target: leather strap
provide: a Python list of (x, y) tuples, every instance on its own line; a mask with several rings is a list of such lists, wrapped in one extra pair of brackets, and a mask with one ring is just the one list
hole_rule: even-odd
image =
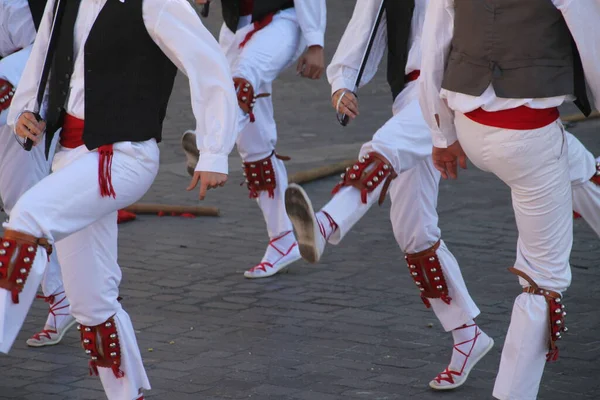
[(8, 229), (4, 231), (4, 238), (16, 241), (16, 242), (44, 247), (49, 255), (52, 254), (52, 246), (47, 239), (43, 238), (37, 238), (31, 235), (16, 231)]
[(530, 286), (523, 288), (523, 292), (526, 293), (538, 295), (542, 295), (548, 299), (559, 299), (563, 296), (558, 292), (546, 289), (539, 288), (539, 287), (532, 278), (522, 271), (517, 269), (513, 267), (507, 269), (512, 273), (522, 278), (528, 282)]

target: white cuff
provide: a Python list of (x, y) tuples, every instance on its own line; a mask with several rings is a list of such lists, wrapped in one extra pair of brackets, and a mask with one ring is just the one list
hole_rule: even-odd
[(304, 38), (308, 47), (313, 46), (319, 46), (324, 48), (324, 33), (316, 31), (314, 32), (309, 32), (303, 33)]
[(339, 77), (334, 79), (331, 84), (332, 91), (331, 92), (332, 95), (336, 92), (341, 89), (346, 89), (350, 91), (354, 91), (354, 83), (352, 82), (347, 81), (343, 76), (339, 76)]
[(209, 172), (213, 172), (225, 174), (228, 174), (228, 155), (218, 154), (204, 153), (200, 152), (199, 160), (197, 165), (195, 171)]

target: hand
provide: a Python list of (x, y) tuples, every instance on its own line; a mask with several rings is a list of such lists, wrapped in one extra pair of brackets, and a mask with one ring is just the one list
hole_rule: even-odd
[(218, 173), (214, 172), (200, 171), (195, 171), (189, 186), (185, 189), (188, 191), (192, 191), (197, 185), (199, 181), (200, 183), (199, 199), (203, 201), (209, 189), (213, 189), (224, 186), (228, 178), (227, 174)]
[(23, 112), (19, 117), (16, 123), (15, 131), (17, 135), (23, 139), (31, 139), (34, 143), (34, 145), (37, 145), (41, 139), (46, 127), (46, 122), (42, 120), (38, 122), (36, 116), (31, 112)]
[[(348, 89), (338, 89), (332, 96), (332, 104), (337, 113), (342, 114), (349, 116), (352, 120), (359, 115), (358, 108), (358, 101), (354, 94)], [(339, 100), (343, 93), (341, 101)]]
[(194, 0), (197, 5), (203, 5), (209, 2), (211, 0)]
[(441, 148), (433, 147), (432, 155), (434, 166), (441, 174), (444, 179), (457, 179), (457, 160), (458, 158), (458, 163), (462, 169), (467, 169), (467, 158), (459, 142), (457, 141), (447, 148)]
[(312, 79), (319, 79), (322, 75), (325, 68), (324, 59), (324, 52), (322, 46), (310, 46), (307, 50), (300, 58), (297, 65), (297, 73), (302, 76)]

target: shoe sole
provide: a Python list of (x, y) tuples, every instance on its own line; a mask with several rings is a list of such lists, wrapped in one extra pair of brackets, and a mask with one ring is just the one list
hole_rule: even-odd
[(181, 144), (183, 149), (186, 156), (186, 168), (189, 175), (192, 176), (194, 175), (195, 169), (199, 159), (199, 152), (197, 148), (196, 141), (194, 137), (194, 133), (190, 131), (186, 131), (183, 135), (181, 140)]
[(459, 387), (463, 385), (467, 380), (471, 371), (484, 356), (493, 348), (494, 344), (494, 340), (490, 337), (490, 343), (488, 346), (480, 355), (471, 366), (469, 369), (465, 371), (464, 379), (460, 382), (453, 384), (445, 386), (437, 386), (434, 384), (435, 380), (431, 381), (428, 385), (433, 389), (439, 391), (447, 390), (451, 390)]
[(289, 272), (289, 267), (292, 263), (296, 262), (302, 258), (303, 257), (299, 256), (296, 258), (288, 261), (284, 263), (283, 264), (279, 269), (273, 272), (269, 272), (268, 274), (257, 276), (250, 276), (248, 271), (244, 272), (244, 277), (248, 279), (257, 279), (270, 277), (277, 274), (280, 274)]
[(290, 184), (285, 193), (285, 204), (287, 213), (296, 232), (296, 237), (299, 244), (299, 250), (303, 259), (310, 263), (314, 264), (318, 263), (320, 257), (316, 249), (314, 211), (311, 203), (305, 191), (299, 186), (295, 184)]
[(65, 328), (61, 331), (59, 335), (56, 339), (42, 343), (30, 343), (29, 339), (26, 343), (30, 347), (42, 347), (55, 345), (61, 342), (64, 336), (70, 328), (72, 328), (77, 322), (74, 318), (69, 324), (65, 326)]

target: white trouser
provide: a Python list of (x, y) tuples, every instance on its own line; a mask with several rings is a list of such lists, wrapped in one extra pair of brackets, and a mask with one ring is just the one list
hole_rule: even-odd
[[(540, 287), (560, 292), (566, 290), (572, 280), (569, 259), (572, 243), (572, 203), (567, 152), (568, 145), (562, 125), (558, 120), (540, 129), (528, 130), (510, 130), (481, 125), (457, 112), (455, 122), (459, 141), (470, 160), (480, 169), (493, 173), (510, 187), (516, 222), (519, 234), (515, 267), (529, 275)], [(516, 298), (496, 380), (493, 396), (502, 400), (532, 400), (536, 398), (545, 364), (549, 337), (548, 307), (544, 296), (522, 293)], [(528, 286), (526, 281), (519, 278), (522, 287)]]
[[(372, 140), (361, 147), (360, 156), (375, 151), (387, 158), (399, 176), (391, 182), (389, 191), (392, 202), (390, 217), (396, 241), (403, 252), (411, 254), (420, 252), (433, 246), (441, 237), (436, 209), (440, 175), (433, 166), (431, 158), (432, 143), (429, 130), (422, 116), (419, 104), (416, 82), (412, 82), (394, 101), (394, 116), (382, 127), (377, 131)], [(452, 299), (451, 304), (447, 304), (440, 299), (430, 299), (433, 310), (446, 331), (450, 331), (461, 326), (477, 316), (480, 312), (468, 292), (457, 261), (442, 241), (437, 252), (449, 290), (449, 295)], [(367, 197), (367, 205), (361, 202), (359, 191), (352, 187), (346, 187), (339, 191), (323, 209), (337, 222), (339, 228), (330, 238), (330, 243), (335, 244), (339, 243), (343, 237), (379, 198), (383, 183)], [(415, 287), (415, 295), (420, 292)]]
[(574, 135), (566, 132), (568, 147), (569, 171), (571, 181), (573, 201), (573, 210), (580, 214), (595, 232), (600, 237), (600, 187), (589, 180), (596, 172), (596, 161), (594, 157)]
[[(239, 28), (235, 34), (224, 25), (221, 31), (219, 41), (231, 68), (233, 76), (247, 79), (253, 87), (255, 94), (272, 93), (272, 83), (282, 71), (296, 59), (301, 39), (301, 32), (295, 16), (295, 10), (291, 9), (276, 14), (270, 24), (255, 33), (243, 48), (239, 47), (249, 31), (253, 29), (249, 16), (240, 18)], [(253, 110), (256, 120), (250, 124), (248, 116), (240, 112), (239, 134), (237, 142), (237, 148), (244, 162), (251, 162), (266, 158), (275, 150), (277, 139), (277, 131), (273, 113), (272, 96), (257, 99)], [(287, 184), (287, 175), (283, 162), (272, 157), (273, 165), (278, 180), (274, 198), (270, 198), (266, 192), (261, 192), (258, 201), (266, 222), (269, 236), (273, 238), (293, 229), (285, 210), (284, 195)]]
[[(138, 390), (150, 388), (130, 319), (117, 300), (121, 273), (117, 260), (117, 235), (116, 212), (140, 199), (151, 185), (158, 171), (159, 151), (154, 139), (139, 143), (123, 142), (115, 144), (112, 165), (112, 182), (117, 198), (101, 197), (98, 182), (98, 151), (89, 152), (84, 145), (74, 149), (61, 149), (54, 158), (53, 173), (41, 181), (23, 195), (12, 210), (10, 218), (5, 228), (48, 239), (56, 244), (62, 268), (66, 293), (71, 303), (71, 312), (80, 324), (93, 326), (103, 323), (113, 315), (116, 321), (122, 355), (121, 369), (125, 372), (124, 378), (116, 379), (111, 370), (99, 368), (100, 377), (109, 400), (133, 400), (139, 397)], [(13, 306), (6, 291), (0, 290), (0, 313), (8, 316), (15, 327), (10, 333), (16, 336), (35, 293), (39, 280), (38, 276), (46, 267), (45, 251), (40, 249), (32, 266), (33, 274), (27, 279), (24, 291), (21, 295), (21, 304)], [(15, 337), (7, 337), (5, 328), (1, 351), (7, 352)]]
[[(5, 211), (8, 215), (21, 195), (49, 174), (50, 163), (46, 158), (44, 152), (44, 145), (35, 146), (30, 152), (25, 151), (16, 140), (9, 126), (4, 125), (0, 127), (0, 197)], [(57, 260), (56, 253), (53, 253), (42, 280), (42, 290), (45, 296), (56, 294), (63, 286), (60, 268)]]

